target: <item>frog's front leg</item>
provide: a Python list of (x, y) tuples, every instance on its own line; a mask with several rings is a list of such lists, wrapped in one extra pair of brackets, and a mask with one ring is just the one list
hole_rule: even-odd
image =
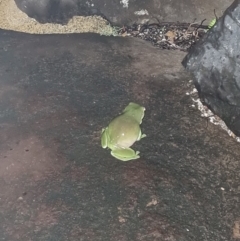
[(139, 135), (137, 139), (137, 141), (141, 140), (141, 139), (146, 137), (146, 134), (142, 134), (141, 130), (139, 133)]
[(102, 148), (107, 148), (108, 144), (108, 128), (104, 128), (106, 129), (102, 129), (101, 140), (101, 144)]
[(126, 148), (122, 149), (115, 149), (111, 151), (111, 155), (118, 159), (122, 161), (126, 161), (133, 160), (140, 158), (141, 157), (137, 154), (141, 153), (138, 151), (135, 152), (133, 149), (129, 148)]

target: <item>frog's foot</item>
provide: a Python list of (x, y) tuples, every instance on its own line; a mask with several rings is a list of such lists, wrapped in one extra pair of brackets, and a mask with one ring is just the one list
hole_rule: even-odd
[(147, 136), (146, 134), (142, 134), (141, 137), (141, 139)]
[(137, 151), (136, 152), (132, 149), (130, 148), (126, 148), (124, 149), (116, 149), (111, 151), (111, 155), (118, 159), (122, 161), (126, 161), (133, 160), (140, 158), (139, 153), (141, 152)]

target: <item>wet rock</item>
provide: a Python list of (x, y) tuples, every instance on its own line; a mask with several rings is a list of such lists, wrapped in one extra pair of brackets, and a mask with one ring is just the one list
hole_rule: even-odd
[(191, 51), (182, 62), (186, 69), (192, 73), (194, 77), (194, 83), (199, 93), (201, 100), (216, 114), (223, 119), (228, 127), (238, 136), (240, 136), (240, 56), (239, 52), (240, 44), (239, 24), (240, 20), (240, 1), (236, 0), (225, 12), (223, 16), (219, 19), (217, 23)]

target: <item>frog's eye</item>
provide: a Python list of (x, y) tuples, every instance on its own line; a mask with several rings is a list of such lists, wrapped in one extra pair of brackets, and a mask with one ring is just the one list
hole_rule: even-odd
[(216, 19), (215, 17), (213, 20), (211, 20), (208, 26), (209, 30), (210, 29), (215, 25), (217, 20)]

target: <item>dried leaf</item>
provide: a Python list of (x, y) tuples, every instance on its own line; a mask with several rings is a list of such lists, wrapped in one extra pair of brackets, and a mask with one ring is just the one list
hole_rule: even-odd
[(174, 38), (176, 37), (176, 33), (172, 31), (169, 31), (164, 35), (167, 36), (169, 41), (172, 43), (174, 42)]

